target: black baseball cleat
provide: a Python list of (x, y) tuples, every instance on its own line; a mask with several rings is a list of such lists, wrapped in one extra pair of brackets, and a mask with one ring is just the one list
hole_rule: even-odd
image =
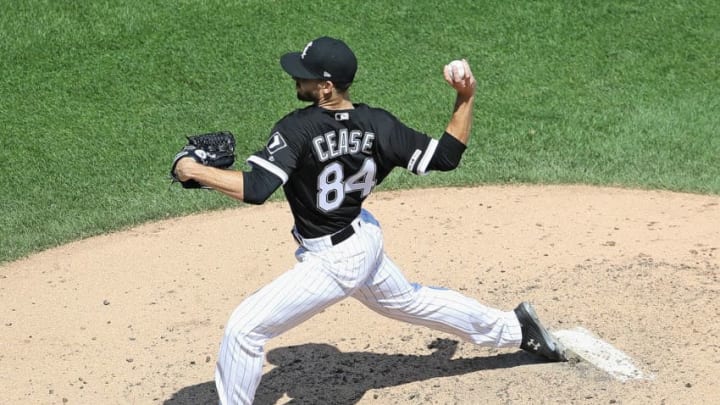
[(522, 337), (522, 341), (520, 348), (531, 353), (539, 355), (553, 361), (567, 361), (564, 347), (552, 336), (540, 322), (531, 304), (527, 302), (522, 302), (514, 311), (521, 325)]

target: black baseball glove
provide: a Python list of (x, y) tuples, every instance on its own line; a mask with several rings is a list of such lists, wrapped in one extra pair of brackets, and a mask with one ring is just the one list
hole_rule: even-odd
[(226, 131), (187, 136), (188, 143), (175, 155), (170, 172), (173, 183), (180, 182), (183, 188), (208, 188), (194, 180), (180, 181), (177, 177), (175, 170), (178, 161), (183, 158), (189, 157), (204, 165), (225, 169), (230, 167), (234, 164), (235, 158), (235, 139), (233, 133)]

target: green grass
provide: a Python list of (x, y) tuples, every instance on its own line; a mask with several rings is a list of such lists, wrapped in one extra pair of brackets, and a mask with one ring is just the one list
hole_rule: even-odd
[(238, 205), (215, 193), (168, 188), (167, 171), (172, 157), (189, 134), (227, 128), (237, 134), (240, 160), (263, 145), (273, 123), (300, 103), (294, 98), (294, 86), (277, 65), (281, 53), (299, 49), (314, 36), (329, 35), (344, 38), (353, 48), (361, 62), (352, 98), (386, 108), (410, 125), (437, 136), (444, 130), (454, 96), (441, 77), (442, 66), (452, 58), (467, 57), (479, 82), (474, 134), (460, 171), (418, 178), (397, 170), (382, 188), (511, 183), (576, 183), (662, 189), (699, 193), (720, 194), (720, 67), (720, 3), (713, 1), (598, 2), (588, 1), (481, 2), (469, 0), (439, 6), (433, 1), (172, 1), (35, 1), (12, 2), (0, 15), (0, 140), (0, 189), (0, 263), (52, 246), (155, 219)]

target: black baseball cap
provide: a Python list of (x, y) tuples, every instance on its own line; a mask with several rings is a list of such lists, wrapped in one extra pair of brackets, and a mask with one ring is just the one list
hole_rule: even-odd
[(335, 83), (352, 83), (357, 69), (357, 60), (351, 49), (341, 40), (325, 36), (313, 40), (306, 45), (302, 52), (291, 52), (283, 55), (280, 60), (281, 67), (292, 77), (304, 79), (322, 79), (331, 81)]

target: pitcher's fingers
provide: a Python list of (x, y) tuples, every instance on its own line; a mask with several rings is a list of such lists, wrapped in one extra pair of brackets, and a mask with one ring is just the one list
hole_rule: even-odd
[(452, 72), (452, 67), (448, 64), (446, 65), (445, 65), (443, 70), (444, 78), (448, 84), (453, 85)]
[(469, 87), (474, 85), (476, 81), (473, 74), (469, 64), (466, 59), (462, 59), (463, 64), (465, 69), (466, 75), (465, 74), (466, 83)]

